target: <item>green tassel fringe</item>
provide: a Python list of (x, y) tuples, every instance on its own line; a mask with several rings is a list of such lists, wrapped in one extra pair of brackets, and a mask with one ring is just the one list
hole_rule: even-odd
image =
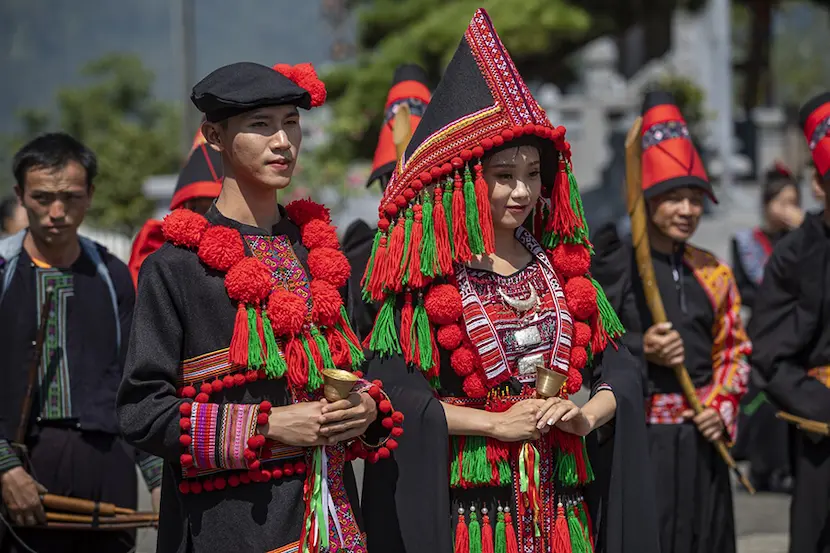
[(578, 473), (575, 458), (573, 454), (560, 451), (557, 461), (557, 477), (561, 483), (568, 487), (576, 487), (579, 483)]
[(499, 477), (499, 485), (504, 486), (508, 486), (512, 484), (512, 470), (509, 461), (505, 460), (500, 460), (497, 462), (497, 466)]
[(408, 264), (409, 262), (411, 237), (413, 224), (414, 212), (412, 208), (408, 208), (405, 213), (404, 236), (404, 246), (403, 255), (400, 261), (399, 267), (402, 277), (402, 284), (406, 285), (409, 278), (409, 269)]
[(323, 386), (323, 381), (321, 373), (311, 353), (306, 337), (302, 335), (301, 342), (306, 356), (308, 360), (308, 376), (307, 391), (312, 392), (318, 390)]
[(462, 467), (463, 480), (468, 483), (478, 486), (485, 485), (491, 481), (492, 475), (491, 467), (487, 459), (486, 438), (479, 436), (466, 436), (464, 444)]
[[(432, 368), (433, 364), (433, 355), (429, 321), (423, 302), (418, 302), (414, 310), (413, 317), (412, 332), (418, 340), (410, 338), (412, 345), (412, 355), (413, 359), (418, 359), (417, 363), (420, 369), (425, 372)], [(419, 351), (415, 351), (416, 347)]]
[(460, 446), (460, 442), (464, 439), (454, 436), (450, 440), (452, 445), (450, 469), (450, 486), (454, 488), (460, 487), (461, 482), (460, 478), (458, 462)]
[(434, 268), (437, 262), (437, 251), (434, 228), (433, 217), (433, 206), (431, 194), (425, 194), (422, 203), (422, 221), (423, 231), (420, 256), (420, 270), (423, 275), (430, 277), (435, 277), (435, 272)]
[(759, 392), (753, 400), (747, 405), (741, 409), (741, 412), (748, 416), (752, 416), (763, 404), (767, 403), (767, 395), (763, 392)]
[(582, 529), (586, 540), (589, 545), (589, 553), (592, 549), (590, 531), (590, 529), (587, 518), (586, 506), (585, 503), (582, 503), (577, 510)]
[(452, 259), (454, 259), (455, 253), (453, 238), (452, 203), (452, 196), (454, 188), (453, 178), (449, 178), (444, 186), (444, 193), (442, 199), (449, 237), (449, 241)]
[(579, 519), (574, 511), (574, 506), (570, 504), (567, 508), (567, 519), (572, 551), (572, 553), (590, 553), (590, 542), (586, 543), (585, 535)]
[(395, 295), (389, 294), (385, 300), (378, 314), (371, 337), (370, 344), (370, 349), (386, 356), (399, 355), (402, 353), (400, 343), (396, 332), (394, 315), (395, 299)]
[(588, 454), (586, 442), (584, 437), (581, 437), (582, 454), (586, 468), (587, 477), (587, 481), (581, 484), (588, 484), (594, 481), (595, 477), (594, 471), (593, 471), (589, 456)]
[(249, 337), (248, 342), (248, 359), (249, 367), (253, 369), (259, 369), (264, 365), (262, 345), (260, 341), (257, 326), (257, 314), (254, 307), (247, 307), (247, 316)]
[(327, 342), (324, 336), (322, 335), (317, 327), (312, 327), (311, 334), (320, 352), (323, 363), (323, 369), (334, 369), (336, 368)]
[(429, 381), (430, 387), (434, 390), (439, 390), (441, 389), (441, 385), (440, 378), (437, 376), (432, 376)]
[(283, 377), (287, 369), (285, 360), (278, 347), (269, 318), (263, 315), (263, 326), (267, 353), (265, 365), (266, 375), (272, 379), (278, 379)]
[(481, 534), (481, 529), (476, 512), (471, 510), (468, 524), (469, 536), (469, 553), (481, 553), (482, 549)]
[[(336, 324), (337, 329), (345, 339), (348, 344), (352, 361), (352, 369), (358, 369), (365, 361), (365, 357), (360, 343), (352, 343), (352, 341), (348, 339), (348, 333), (345, 332), (341, 323)], [(351, 324), (345, 306), (342, 304), (340, 309), (342, 322), (348, 326)]]
[(497, 513), (497, 520), (494, 531), (494, 553), (507, 553), (506, 540), (506, 530), (503, 510)]
[(372, 272), (374, 268), (374, 261), (382, 233), (381, 231), (376, 231), (371, 252), (364, 279), (364, 285), (362, 289), (362, 298), (364, 302), (371, 302), (371, 294), (368, 289), (368, 285), (370, 281)]
[(480, 255), (485, 252), (483, 239), (476, 199), (474, 183), (469, 166), (465, 166), (463, 190), (465, 203), (466, 223), (469, 245), (471, 251), (473, 255)]
[(596, 290), (596, 299), (602, 325), (608, 335), (612, 338), (616, 338), (624, 334), (625, 330), (619, 318), (610, 303), (602, 287), (593, 277), (591, 280), (593, 285)]
[(569, 192), (572, 212), (580, 219), (581, 226), (574, 229), (573, 235), (566, 240), (569, 243), (577, 243), (582, 244), (589, 248), (589, 250), (593, 255), (593, 250), (588, 239), (589, 231), (582, 204), (578, 185), (575, 177), (571, 169), (570, 163), (566, 163), (566, 168), (569, 184)]

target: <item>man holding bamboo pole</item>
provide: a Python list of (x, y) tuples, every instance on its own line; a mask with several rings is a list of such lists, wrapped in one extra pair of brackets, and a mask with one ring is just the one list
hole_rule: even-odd
[(738, 402), (746, 390), (749, 368), (747, 357), (752, 349), (740, 319), (740, 297), (730, 268), (709, 253), (687, 244), (700, 222), (705, 195), (714, 200), (713, 191), (680, 111), (669, 94), (659, 91), (645, 95), (641, 128), (632, 130), (627, 146), (627, 175), (633, 239), (620, 240), (613, 226), (602, 230), (595, 237), (594, 274), (606, 291), (628, 332), (627, 342), (644, 357), (648, 383), (647, 416), (661, 530), (662, 553), (734, 553), (736, 545), (728, 460), (725, 443), (735, 439)]
[[(776, 247), (766, 267), (750, 326), (750, 333), (756, 346), (751, 360), (765, 381), (763, 388), (772, 401), (785, 410), (778, 415), (798, 427), (793, 471), (796, 479), (791, 507), (790, 534), (790, 553), (830, 553), (830, 440), (827, 436), (830, 419), (830, 258), (830, 211), (824, 194), (825, 210), (818, 214), (808, 214), (803, 224), (784, 238)], [(816, 178), (825, 192), (830, 191), (830, 139), (827, 134), (830, 123), (830, 93), (824, 93), (810, 100), (801, 108), (800, 119), (816, 167)]]

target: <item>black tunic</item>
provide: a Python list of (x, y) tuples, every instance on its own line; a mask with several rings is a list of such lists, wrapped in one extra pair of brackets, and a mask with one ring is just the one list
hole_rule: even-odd
[[(811, 369), (830, 366), (830, 265), (830, 230), (820, 215), (809, 215), (801, 227), (793, 231), (778, 244), (767, 265), (749, 329), (754, 344), (753, 363), (764, 380), (763, 387), (768, 396), (782, 409), (798, 416), (830, 423), (830, 389), (806, 372)], [(797, 442), (794, 472), (796, 480), (791, 509), (790, 548), (791, 553), (830, 553), (830, 440), (801, 432)]]
[[(128, 441), (165, 459), (157, 552), (266, 552), (297, 542), (300, 537), (304, 509), (303, 492), (304, 477), (296, 475), (265, 483), (253, 483), (197, 495), (179, 493), (178, 486), (182, 479), (179, 410), (181, 401), (176, 393), (182, 361), (227, 348), (232, 335), (236, 310), (224, 287), (224, 274), (207, 268), (193, 251), (166, 244), (145, 260), (140, 273), (137, 301), (124, 381), (119, 391), (118, 406), (121, 428)], [(221, 404), (257, 404), (265, 399), (276, 406), (291, 404), (291, 398), (284, 379), (256, 381), (241, 387), (227, 388), (211, 396), (211, 401)], [(244, 235), (285, 235), (301, 263), (305, 264), (308, 252), (301, 243), (299, 229), (286, 216), (269, 232), (224, 218), (214, 206), (205, 214), (209, 222), (239, 230)], [(347, 462), (344, 475), (352, 506), (357, 504), (353, 475)]]

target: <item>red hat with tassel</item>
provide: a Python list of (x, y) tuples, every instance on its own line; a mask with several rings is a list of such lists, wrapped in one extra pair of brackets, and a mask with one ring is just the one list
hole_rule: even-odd
[(816, 169), (825, 182), (830, 177), (830, 138), (828, 138), (828, 129), (830, 129), (830, 92), (825, 92), (811, 99), (800, 109), (799, 117), (802, 128), (813, 158)]

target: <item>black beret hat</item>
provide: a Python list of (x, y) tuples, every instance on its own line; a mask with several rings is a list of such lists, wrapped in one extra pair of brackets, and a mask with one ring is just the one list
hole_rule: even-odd
[(239, 62), (219, 68), (208, 75), (193, 87), (191, 99), (197, 109), (205, 114), (207, 121), (218, 122), (239, 114), (259, 108), (278, 105), (293, 105), (309, 110), (312, 104), (311, 93), (277, 70), (260, 64), (249, 62)]

